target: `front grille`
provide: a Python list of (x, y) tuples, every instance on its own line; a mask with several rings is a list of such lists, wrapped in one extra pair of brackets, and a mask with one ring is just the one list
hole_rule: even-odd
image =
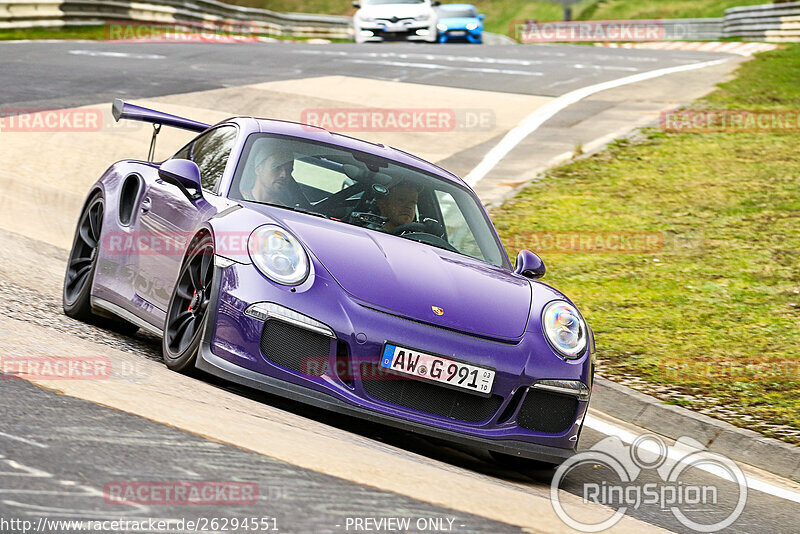
[(369, 395), (380, 400), (419, 411), (456, 420), (471, 422), (479, 422), (487, 420), (495, 414), (501, 405), (503, 397), (495, 395), (487, 398), (459, 391), (411, 378), (406, 378), (390, 372), (379, 366), (371, 363), (362, 363), (360, 369), (364, 388)]
[(530, 388), (520, 409), (517, 419), (518, 425), (524, 428), (535, 431), (554, 434), (566, 431), (575, 421), (578, 405), (578, 401), (576, 397)]
[(408, 37), (415, 35), (414, 31), (410, 30), (404, 30), (400, 31), (389, 32), (383, 31), (378, 35), (385, 41), (398, 41), (407, 40)]
[(331, 350), (331, 338), (275, 319), (270, 319), (265, 322), (262, 332), (260, 343), (262, 353), (265, 358), (283, 367), (306, 374), (314, 376), (322, 376), (327, 370), (329, 357)]
[(412, 21), (415, 19), (412, 17), (399, 17), (393, 16), (395, 17), (381, 18), (376, 18), (376, 21), (382, 21), (386, 22), (395, 23), (406, 21)]

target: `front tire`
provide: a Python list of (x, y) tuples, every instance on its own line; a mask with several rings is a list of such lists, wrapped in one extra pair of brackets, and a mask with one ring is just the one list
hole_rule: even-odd
[(212, 288), (214, 269), (214, 252), (213, 241), (209, 235), (203, 235), (189, 250), (180, 272), (168, 307), (162, 344), (162, 353), (165, 364), (174, 371), (187, 372), (193, 369), (199, 350), (208, 317), (208, 310)]

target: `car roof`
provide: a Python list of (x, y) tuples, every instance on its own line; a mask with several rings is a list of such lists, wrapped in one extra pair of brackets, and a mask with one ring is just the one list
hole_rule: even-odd
[(295, 122), (279, 120), (248, 117), (238, 117), (230, 120), (246, 127), (251, 133), (256, 132), (285, 135), (333, 145), (362, 152), (384, 158), (400, 164), (412, 167), (463, 186), (467, 185), (461, 178), (440, 167), (418, 157), (396, 148), (381, 144), (374, 143), (339, 133), (329, 131), (323, 128)]

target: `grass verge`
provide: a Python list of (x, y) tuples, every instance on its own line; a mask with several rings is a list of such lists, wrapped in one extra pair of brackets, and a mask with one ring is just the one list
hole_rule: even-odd
[[(800, 133), (668, 133), (650, 128), (635, 140), (618, 142), (599, 154), (555, 169), (493, 213), (493, 219), (506, 244), (530, 244), (530, 232), (609, 233), (650, 231), (663, 238), (663, 246), (644, 254), (541, 253), (548, 267), (547, 281), (572, 296), (595, 331), (603, 375), (648, 383), (648, 389), (673, 403), (720, 415), (733, 422), (799, 444), (800, 440), (800, 279)], [(800, 44), (763, 54), (739, 67), (737, 76), (691, 108), (754, 109), (797, 112), (800, 108)]]
[(6, 29), (0, 30), (0, 40), (27, 40), (66, 39), (97, 40), (104, 39), (106, 34), (103, 26), (72, 26), (74, 27), (56, 28), (39, 28), (17, 29)]

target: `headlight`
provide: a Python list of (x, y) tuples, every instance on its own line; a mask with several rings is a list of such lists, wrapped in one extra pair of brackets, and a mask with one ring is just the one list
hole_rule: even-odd
[(297, 285), (303, 282), (308, 276), (310, 267), (308, 257), (302, 246), (294, 236), (278, 226), (274, 225), (264, 225), (253, 231), (248, 241), (248, 251), (253, 262), (260, 272), (275, 282), (285, 285)]
[(587, 347), (587, 328), (585, 322), (576, 308), (565, 301), (553, 301), (546, 306), (542, 315), (543, 330), (549, 342), (556, 351), (566, 358), (573, 359), (580, 357)]
[(466, 25), (466, 29), (471, 31), (477, 29), (479, 26), (479, 24), (475, 22), (471, 22)]
[(361, 14), (359, 14), (358, 17), (361, 21), (368, 22), (372, 22), (376, 19), (375, 18), (367, 15)]
[(430, 18), (430, 14), (424, 13), (423, 14), (417, 15), (415, 18), (415, 20), (420, 21), (427, 20)]
[(439, 23), (441, 24), (437, 24), (437, 28), (438, 30), (443, 32), (447, 31), (448, 28), (447, 25), (443, 24)]

